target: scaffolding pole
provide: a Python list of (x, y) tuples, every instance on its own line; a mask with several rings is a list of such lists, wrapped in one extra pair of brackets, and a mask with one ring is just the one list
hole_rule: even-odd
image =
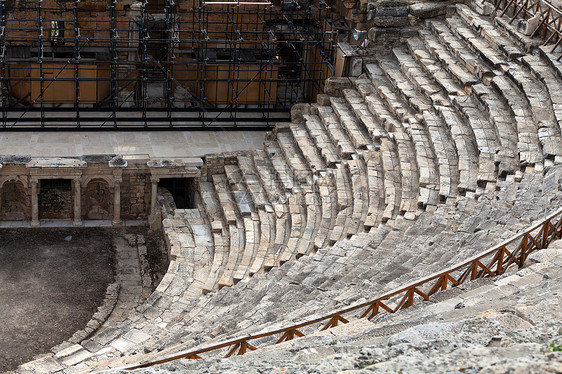
[(0, 0), (0, 61), (1, 65), (0, 68), (1, 80), (2, 88), (1, 86), (2, 102), (2, 127), (6, 129), (7, 123), (8, 91), (8, 81), (6, 67), (7, 52), (6, 45), (6, 23), (5, 0)]
[[(34, 8), (19, 7), (6, 13), (5, 0), (0, 0), (0, 59), (3, 128), (9, 123), (15, 128), (33, 123), (39, 112), (39, 127), (103, 128), (106, 123), (114, 123), (110, 128), (163, 127), (172, 128), (191, 127), (198, 123), (202, 127), (227, 124), (232, 128), (260, 122), (271, 128), (279, 119), (288, 119), (291, 106), (296, 103), (314, 101), (317, 94), (322, 92), (324, 81), (333, 70), (333, 55), (336, 39), (326, 20), (327, 5), (324, 1), (301, 9), (278, 1), (265, 2), (213, 1), (194, 0), (191, 8), (185, 8), (171, 0), (165, 0), (149, 5), (148, 0), (118, 9), (116, 0), (111, 0), (102, 8), (92, 8), (79, 0), (74, 0), (66, 12), (37, 0)], [(32, 8), (37, 16), (34, 22), (21, 17), (28, 17)], [(74, 89), (70, 95), (68, 88), (71, 83)], [(67, 113), (73, 113), (72, 122)]]

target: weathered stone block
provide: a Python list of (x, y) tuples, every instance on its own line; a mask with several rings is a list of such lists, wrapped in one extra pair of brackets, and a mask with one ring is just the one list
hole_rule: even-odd
[(342, 91), (344, 89), (352, 88), (352, 82), (347, 78), (330, 78), (326, 80), (325, 93), (332, 96), (341, 97), (343, 96)]
[(372, 20), (373, 25), (379, 27), (398, 27), (407, 26), (410, 24), (409, 19), (407, 16), (398, 17), (380, 16), (376, 15)]
[(418, 3), (416, 4), (412, 4), (409, 8), (410, 14), (417, 17), (422, 18), (429, 18), (436, 17), (441, 15), (445, 15), (448, 3)]

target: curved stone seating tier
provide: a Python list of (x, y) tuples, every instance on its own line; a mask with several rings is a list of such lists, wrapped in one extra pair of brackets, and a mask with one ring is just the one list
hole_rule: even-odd
[(168, 354), (313, 317), (403, 285), (414, 279), (460, 262), (523, 229), (560, 204), (560, 193), (542, 195), (543, 172), (560, 172), (560, 92), (562, 71), (543, 49), (538, 55), (526, 54), (502, 29), (460, 4), (446, 19), (426, 21), (415, 36), (391, 45), (384, 51), (366, 49), (360, 77), (339, 79), (329, 83), (340, 84), (333, 95), (319, 95), (317, 103), (300, 106), (304, 114), (294, 116), (296, 123), (280, 124), (267, 136), (262, 150), (207, 156), (199, 186), (198, 209), (181, 210), (163, 206), (163, 225), (172, 254), (171, 267), (153, 295), (124, 321), (99, 331), (81, 343), (80, 354), (56, 350), (51, 360), (69, 371), (97, 371)]
[(340, 122), (330, 106), (319, 106), (316, 107), (318, 115), (331, 138), (333, 144), (337, 146), (341, 159), (349, 159), (356, 151), (344, 131)]
[[(285, 323), (313, 316), (317, 311), (325, 308), (329, 310), (358, 301), (365, 295), (384, 292), (407, 282), (412, 276), (417, 277), (461, 261), (482, 250), (480, 245), (491, 245), (528, 226), (530, 221), (543, 216), (543, 207), (548, 205), (557, 206), (560, 202), (559, 196), (554, 200), (541, 196), (540, 187), (543, 177), (539, 174), (527, 174), (519, 184), (513, 182), (512, 177), (498, 184), (499, 190), (486, 192), (478, 200), (468, 197), (461, 197), (456, 205), (441, 205), (433, 212), (422, 212), (415, 225), (403, 220), (398, 222), (392, 228), (383, 226), (371, 233), (363, 233), (338, 243), (332, 248), (319, 250), (315, 255), (302, 257), (266, 274), (259, 274), (248, 280), (215, 294), (204, 309), (195, 318), (187, 320), (180, 327), (187, 330), (193, 342), (177, 346), (176, 351), (195, 345), (199, 336), (216, 336), (215, 341), (231, 338), (229, 331), (237, 331), (236, 336), (262, 329), (266, 326), (274, 326), (282, 314)], [(220, 333), (215, 329), (217, 325), (215, 321), (222, 321), (222, 326), (229, 326), (228, 330)]]
[[(156, 289), (153, 295), (165, 295), (175, 301), (182, 299), (195, 299), (202, 295), (204, 286), (208, 278), (213, 262), (213, 242), (210, 225), (198, 209), (173, 209), (173, 212), (163, 211), (163, 228), (170, 251), (171, 260), (168, 270)], [(172, 200), (171, 196), (168, 192), (170, 202)]]
[(371, 144), (372, 142), (363, 127), (356, 118), (350, 107), (346, 103), (345, 99), (342, 98), (330, 97), (330, 104), (339, 121), (349, 138), (355, 150), (365, 149), (367, 145)]
[[(537, 350), (544, 350), (548, 343), (557, 339), (560, 315), (559, 303), (551, 295), (562, 283), (561, 261), (562, 257), (561, 244), (559, 240), (551, 244), (550, 248), (531, 255), (530, 265), (515, 273), (491, 279), (482, 279), (464, 284), (454, 289), (441, 292), (435, 300), (415, 305), (396, 314), (380, 314), (369, 321), (364, 319), (313, 334), (241, 356), (234, 356), (228, 360), (179, 360), (159, 365), (158, 370), (181, 372), (200, 372), (212, 367), (221, 372), (255, 371), (272, 372), (279, 370), (294, 372), (318, 370), (329, 372), (341, 372), (363, 366), (369, 366), (367, 370), (386, 372), (417, 371), (422, 367), (424, 372), (445, 372), (458, 370), (459, 357), (463, 356), (463, 366), (482, 371), (529, 371), (548, 372), (559, 364), (547, 354), (536, 355)], [(137, 370), (141, 373), (152, 373), (154, 368)], [(404, 351), (408, 351), (407, 360), (404, 359)]]
[[(494, 67), (502, 69), (524, 94), (527, 102), (531, 109), (535, 121), (538, 125), (538, 134), (545, 156), (552, 158), (562, 151), (560, 140), (560, 129), (557, 124), (552, 110), (552, 105), (547, 91), (540, 81), (532, 78), (530, 73), (521, 63), (508, 63), (500, 53), (504, 53), (510, 58), (517, 58), (524, 54), (512, 43), (502, 43), (505, 38), (498, 37), (499, 31), (495, 28), (480, 28), (488, 40), (493, 40), (492, 34), (496, 40), (489, 45), (482, 41), (481, 37), (477, 36), (470, 30), (463, 32), (468, 29), (458, 26), (463, 24), (460, 18), (452, 17), (447, 20), (449, 27), (473, 49), (479, 53), (487, 62), (493, 63)], [(476, 16), (467, 7), (458, 7), (458, 12), (469, 17)], [(496, 42), (501, 45), (503, 51), (499, 52), (494, 48), (498, 48)]]
[[(366, 80), (357, 79), (354, 83), (358, 90), (362, 94), (369, 110), (375, 120), (385, 127), (389, 137), (380, 139), (383, 165), (385, 173), (385, 185), (394, 185), (393, 189), (389, 190), (385, 188), (387, 196), (387, 213), (383, 215), (384, 219), (392, 219), (395, 215), (393, 206), (398, 206), (398, 214), (408, 214), (408, 218), (415, 218), (418, 207), (419, 187), (418, 167), (414, 147), (409, 137), (404, 130), (402, 125), (386, 106), (373, 85)], [(380, 82), (384, 77), (376, 65), (369, 64), (365, 66), (371, 76), (376, 75)], [(405, 111), (403, 104), (393, 100), (391, 110), (395, 111)], [(384, 86), (387, 96), (394, 95), (389, 87)], [(392, 181), (386, 181), (387, 175)]]
[(340, 157), (338, 154), (337, 145), (333, 143), (328, 134), (328, 133), (321, 122), (319, 117), (315, 115), (304, 115), (305, 125), (309, 134), (310, 138), (315, 145), (318, 151), (321, 154), (326, 165), (333, 168), (336, 163), (340, 161)]
[(384, 178), (381, 157), (381, 152), (374, 150), (367, 150), (361, 154), (362, 162), (367, 167), (368, 187), (368, 202), (367, 215), (363, 223), (366, 230), (378, 226), (382, 221), (382, 215), (385, 209)]
[[(507, 174), (512, 174), (519, 169), (519, 161), (516, 153), (517, 139), (516, 131), (513, 127), (512, 123), (509, 119), (508, 110), (504, 107), (502, 102), (493, 96), (493, 91), (483, 84), (471, 85), (471, 89), (476, 92), (476, 98), (480, 100), (480, 104), (487, 109), (489, 121), (494, 125), (497, 132), (497, 139), (501, 145), (498, 153), (495, 158), (502, 157), (499, 163), (498, 169), (498, 174), (503, 177)], [(403, 46), (394, 47), (392, 52), (400, 66), (402, 71), (410, 80), (415, 87), (409, 87), (410, 96), (416, 97), (423, 93), (426, 98), (430, 100), (435, 104), (450, 106), (450, 102), (440, 91), (437, 85), (433, 83), (433, 79), (428, 75), (424, 69), (420, 67), (414, 57), (408, 53)], [(432, 108), (428, 108), (427, 111), (432, 111)], [(412, 41), (413, 45), (419, 44)], [(420, 98), (417, 100), (424, 100)]]
[(305, 159), (306, 159), (309, 170), (311, 170), (315, 173), (322, 171), (326, 169), (326, 165), (321, 154), (319, 153), (318, 149), (314, 144), (310, 135), (304, 125), (292, 124), (291, 123), (290, 127), (292, 134), (303, 154)]
[[(497, 76), (507, 76), (514, 85), (520, 89), (530, 112), (526, 117), (532, 119), (538, 126), (534, 125), (534, 133), (539, 137), (545, 157), (554, 158), (560, 150), (560, 128), (554, 115), (550, 97), (544, 86), (539, 80), (531, 78), (530, 72), (519, 59), (524, 54), (518, 46), (508, 38), (504, 36), (501, 30), (490, 22), (477, 15), (465, 5), (456, 7), (458, 17), (454, 16), (447, 18), (445, 23), (441, 22), (430, 22), (433, 26), (437, 25), (440, 32), (458, 37), (457, 43), (464, 43), (482, 59), (483, 63), (474, 65), (474, 69), (480, 69), (481, 74), (487, 74), (498, 80)], [(498, 89), (504, 91), (508, 86), (504, 80), (503, 85), (497, 84)], [(491, 68), (483, 72), (487, 63)], [(451, 44), (450, 48), (455, 46)]]
[[(510, 117), (514, 117), (517, 128), (519, 158), (522, 164), (533, 164), (542, 162), (542, 156), (539, 146), (537, 131), (532, 121), (532, 114), (523, 103), (522, 98), (517, 98), (518, 92), (510, 81), (501, 75), (494, 76), (492, 70), (487, 68), (485, 63), (481, 61), (459, 40), (454, 36), (446, 26), (442, 25), (436, 33), (440, 36), (441, 40), (430, 32), (426, 30), (420, 30), (419, 34), (423, 41), (414, 38), (408, 41), (409, 49), (414, 52), (426, 70), (431, 71), (429, 66), (435, 66), (435, 59), (439, 59), (441, 66), (446, 68), (433, 74), (437, 82), (451, 94), (459, 93), (464, 96), (464, 91), (449, 77), (449, 73), (462, 85), (472, 87), (478, 84), (478, 78), (474, 75), (466, 77), (472, 71), (479, 73), (483, 80), (487, 81), (491, 79), (492, 85), (498, 92), (499, 98), (504, 101), (511, 111)], [(437, 25), (441, 25), (438, 21), (429, 21), (429, 26), (435, 30)], [(453, 52), (449, 53), (448, 48), (454, 48)], [(458, 68), (463, 65), (468, 71)], [(502, 85), (498, 86), (498, 80)], [(426, 44), (427, 50), (423, 49)]]
[(312, 184), (312, 172), (305, 160), (291, 133), (283, 128), (276, 127), (276, 131), (274, 134), (280, 149), (289, 168), (291, 168), (295, 179), (294, 183), (296, 183), (298, 188), (307, 191)]

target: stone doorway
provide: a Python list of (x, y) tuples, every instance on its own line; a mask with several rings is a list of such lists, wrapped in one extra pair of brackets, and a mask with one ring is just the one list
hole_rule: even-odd
[(175, 204), (177, 209), (192, 209), (195, 207), (194, 194), (194, 178), (161, 178), (158, 184), (159, 187), (164, 187), (170, 192), (174, 199)]
[(72, 181), (69, 179), (41, 179), (40, 182), (39, 205), (39, 219), (73, 219)]

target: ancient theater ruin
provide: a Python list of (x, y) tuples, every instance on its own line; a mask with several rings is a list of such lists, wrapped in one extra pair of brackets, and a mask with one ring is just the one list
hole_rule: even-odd
[[(389, 0), (36, 0), (0, 0), (0, 155), (0, 227), (28, 228), (29, 236), (45, 227), (108, 228), (137, 251), (132, 259), (117, 251), (115, 294), (104, 302), (85, 327), (14, 369), (18, 373), (64, 373), (132, 370), (140, 372), (326, 372), (370, 370), (383, 373), (452, 372), (490, 373), (562, 371), (562, 131), (562, 3), (557, 0), (475, 0), (453, 1)], [(119, 265), (130, 260), (141, 267), (147, 254), (143, 236), (126, 231), (132, 228), (163, 235), (167, 268), (152, 289), (129, 287), (128, 276), (145, 273)]]

